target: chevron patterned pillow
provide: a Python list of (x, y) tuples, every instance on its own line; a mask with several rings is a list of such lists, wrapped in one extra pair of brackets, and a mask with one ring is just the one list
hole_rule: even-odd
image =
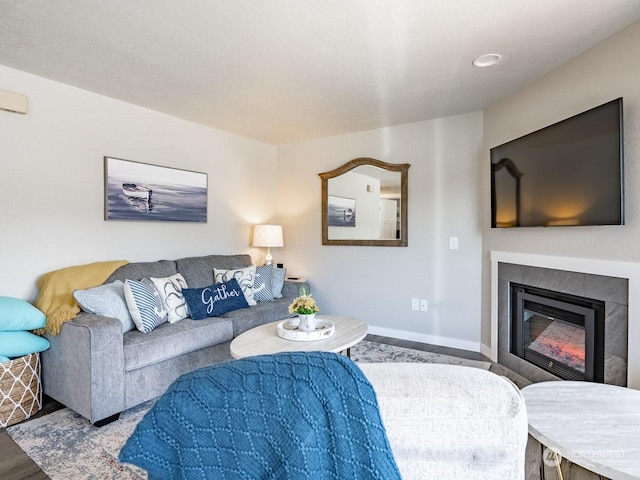
[(151, 281), (147, 279), (140, 281), (135, 281), (127, 278), (124, 285), (125, 298), (133, 320), (138, 330), (144, 333), (148, 333), (161, 324), (167, 321), (167, 313), (165, 309), (159, 293)]
[(265, 265), (256, 267), (256, 274), (253, 287), (253, 296), (255, 300), (259, 302), (268, 301), (272, 301), (274, 298), (272, 290), (273, 263), (268, 265)]

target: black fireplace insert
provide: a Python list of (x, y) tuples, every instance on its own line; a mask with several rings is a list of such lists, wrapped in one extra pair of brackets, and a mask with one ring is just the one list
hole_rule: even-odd
[(510, 352), (515, 355), (565, 380), (581, 380), (604, 383), (604, 329), (605, 307), (604, 302), (534, 287), (511, 283), (511, 331)]

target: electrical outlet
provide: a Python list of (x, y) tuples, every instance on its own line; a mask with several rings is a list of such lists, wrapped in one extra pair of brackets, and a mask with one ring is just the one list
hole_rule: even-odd
[(449, 237), (449, 249), (453, 250), (457, 250), (458, 248), (458, 237), (457, 237), (451, 236), (453, 237)]
[(428, 301), (425, 299), (421, 299), (420, 302), (420, 311), (427, 312), (428, 310)]
[(420, 307), (420, 300), (417, 298), (412, 298), (411, 301), (411, 306), (412, 310), (417, 311), (419, 311)]

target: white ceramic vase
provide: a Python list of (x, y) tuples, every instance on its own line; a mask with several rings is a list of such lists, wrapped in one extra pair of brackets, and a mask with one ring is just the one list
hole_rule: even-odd
[(315, 313), (307, 315), (302, 314), (298, 314), (299, 322), (298, 329), (302, 331), (314, 331), (316, 328), (316, 324)]

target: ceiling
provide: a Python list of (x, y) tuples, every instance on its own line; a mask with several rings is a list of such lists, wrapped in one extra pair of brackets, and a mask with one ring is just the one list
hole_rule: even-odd
[[(215, 128), (276, 145), (286, 144), (481, 110), (520, 89), (640, 18), (640, 2), (633, 0), (185, 0), (0, 0), (0, 60), (1, 64)], [(482, 69), (471, 66), (473, 58), (493, 51), (504, 55), (500, 65)]]

